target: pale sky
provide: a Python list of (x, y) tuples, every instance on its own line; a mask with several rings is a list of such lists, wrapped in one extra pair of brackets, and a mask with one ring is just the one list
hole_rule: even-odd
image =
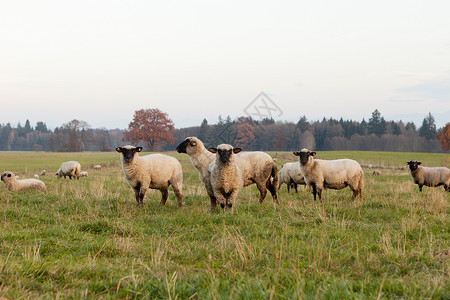
[(312, 120), (332, 117), (357, 120), (368, 119), (376, 108), (388, 120), (414, 121), (418, 127), (429, 111), (434, 115), (438, 128), (450, 120), (450, 1), (205, 1), (105, 1), (19, 1), (0, 1), (0, 123), (23, 124), (28, 118), (33, 127), (37, 121), (44, 121), (51, 129), (73, 119), (86, 120), (92, 127), (127, 128), (135, 111), (144, 108), (158, 108), (167, 113), (177, 128), (199, 125), (205, 116), (211, 124), (217, 122), (218, 115), (236, 117), (244, 114), (244, 110), (261, 92), (265, 92), (281, 111), (274, 116), (275, 120), (297, 121), (303, 115)]

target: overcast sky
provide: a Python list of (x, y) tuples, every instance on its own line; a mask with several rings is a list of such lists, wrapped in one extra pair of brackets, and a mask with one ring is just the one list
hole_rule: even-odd
[(388, 120), (414, 121), (419, 126), (429, 111), (434, 115), (438, 128), (450, 121), (450, 1), (233, 1), (105, 1), (17, 1), (0, 1), (0, 123), (23, 124), (28, 118), (33, 127), (38, 120), (53, 128), (73, 119), (87, 121), (92, 127), (127, 128), (135, 110), (146, 108), (158, 108), (167, 113), (177, 128), (199, 125), (204, 117), (211, 123), (217, 122), (218, 115), (235, 117), (245, 115), (246, 106), (261, 107), (254, 98), (264, 91), (278, 109), (273, 119), (295, 121), (304, 115), (310, 120), (332, 117), (357, 120), (368, 119), (376, 108)]

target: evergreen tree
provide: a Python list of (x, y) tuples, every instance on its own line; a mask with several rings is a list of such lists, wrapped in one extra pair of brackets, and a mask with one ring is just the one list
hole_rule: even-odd
[(306, 116), (304, 114), (299, 120), (297, 123), (296, 128), (299, 129), (301, 133), (305, 133), (306, 131), (310, 130), (311, 126), (311, 125), (307, 120)]
[(369, 120), (368, 125), (368, 130), (369, 134), (374, 134), (378, 136), (380, 136), (385, 133), (386, 129), (386, 123), (380, 112), (376, 109), (375, 110), (372, 114), (372, 116)]
[(208, 121), (204, 118), (201, 124), (200, 128), (199, 137), (197, 137), (205, 143), (208, 137), (208, 133), (209, 129)]
[(437, 133), (435, 121), (434, 117), (433, 117), (430, 112), (427, 117), (425, 117), (422, 123), (422, 125), (419, 129), (419, 135), (426, 138), (428, 140), (434, 139), (435, 138)]

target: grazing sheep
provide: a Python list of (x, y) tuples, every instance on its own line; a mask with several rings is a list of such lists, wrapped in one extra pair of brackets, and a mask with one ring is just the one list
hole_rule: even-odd
[(126, 179), (128, 183), (134, 191), (138, 207), (142, 206), (145, 194), (149, 188), (153, 189), (157, 189), (162, 193), (161, 204), (165, 204), (168, 197), (168, 188), (171, 184), (178, 200), (178, 206), (182, 207), (182, 188), (183, 176), (181, 164), (176, 158), (161, 154), (153, 154), (139, 157), (138, 152), (142, 151), (143, 147), (136, 147), (128, 145), (123, 147), (117, 147), (116, 151), (120, 153), (120, 157), (122, 164), (122, 168)]
[(5, 184), (6, 188), (9, 190), (19, 190), (34, 189), (46, 192), (47, 190), (45, 183), (40, 180), (32, 178), (31, 179), (27, 179), (17, 180), (15, 175), (13, 172), (7, 171), (1, 175), (1, 179)]
[(444, 185), (444, 190), (450, 192), (450, 169), (445, 167), (428, 167), (418, 166), (422, 163), (415, 160), (410, 161), (405, 163), (409, 165), (410, 172), (412, 176), (413, 182), (419, 186), (419, 191), (422, 192), (422, 186), (435, 187), (442, 185)]
[(33, 177), (35, 178), (39, 178), (39, 175), (38, 174), (34, 174)]
[(300, 170), (300, 166), (299, 162), (294, 162), (296, 163), (288, 163), (284, 164), (279, 172), (279, 185), (278, 189), (280, 189), (282, 184), (286, 182), (287, 188), (288, 193), (290, 189), (290, 188), (294, 188), (296, 193), (298, 193), (297, 186), (298, 184), (305, 185), (307, 185), (306, 184)]
[(47, 172), (46, 170), (42, 170), (40, 173), (40, 176), (45, 176)]
[(60, 167), (56, 173), (56, 174), (60, 179), (63, 175), (65, 179), (67, 175), (70, 179), (72, 179), (72, 177), (76, 178), (78, 180), (80, 176), (81, 168), (81, 166), (79, 162), (75, 161), (66, 161), (68, 162), (63, 162)]
[(240, 148), (233, 148), (233, 146), (226, 144), (221, 144), (214, 148), (208, 148), (210, 152), (215, 154), (216, 160), (210, 164), (208, 169), (206, 183), (208, 185), (207, 189), (210, 189), (214, 195), (214, 200), (211, 201), (211, 210), (213, 211), (218, 201), (223, 210), (227, 207), (232, 208), (234, 202), (243, 186), (243, 179), (241, 171), (236, 161), (236, 154), (242, 151)]
[[(247, 186), (255, 183), (260, 193), (260, 204), (264, 201), (268, 189), (273, 197), (274, 202), (278, 204), (278, 199), (277, 192), (279, 184), (279, 179), (276, 165), (271, 156), (263, 152), (256, 151), (254, 152), (242, 152), (236, 155), (236, 161), (241, 171), (243, 178), (243, 185)], [(188, 137), (182, 142), (176, 148), (179, 153), (185, 153), (189, 155), (192, 163), (197, 169), (199, 172), (200, 179), (204, 182), (209, 166), (215, 159), (215, 155), (206, 149), (202, 141), (196, 137)], [(214, 195), (209, 195), (211, 199)]]
[(374, 176), (380, 176), (381, 175), (381, 171), (377, 170), (374, 170), (372, 174)]
[(88, 172), (87, 171), (84, 171), (80, 172), (80, 177), (88, 177)]
[(321, 195), (323, 188), (338, 189), (342, 189), (348, 186), (353, 190), (352, 200), (358, 196), (362, 198), (362, 192), (364, 185), (364, 174), (358, 162), (350, 159), (329, 160), (313, 159), (316, 153), (304, 148), (299, 152), (294, 152), (294, 155), (299, 156), (300, 169), (306, 183), (311, 186), (314, 198), (316, 201), (316, 194), (319, 194), (319, 199), (321, 202)]
[(101, 165), (95, 165), (93, 168), (96, 170), (101, 170), (102, 166), (101, 168)]

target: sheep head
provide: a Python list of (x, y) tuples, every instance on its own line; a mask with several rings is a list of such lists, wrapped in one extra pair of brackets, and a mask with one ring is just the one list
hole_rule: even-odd
[(310, 157), (314, 157), (316, 154), (316, 152), (308, 150), (309, 149), (304, 148), (298, 152), (294, 152), (292, 153), (296, 156), (299, 156), (300, 163), (305, 164), (308, 162)]
[(240, 148), (232, 148), (234, 147), (228, 144), (221, 144), (216, 147), (218, 148), (209, 148), (208, 150), (212, 153), (216, 154), (222, 163), (227, 163), (231, 161), (233, 157), (233, 154), (237, 154), (243, 150)]
[(4, 172), (1, 176), (1, 181), (5, 182), (5, 183), (9, 180), (13, 178), (15, 178), (15, 176), (13, 172), (8, 171)]
[(137, 153), (142, 151), (143, 148), (141, 147), (136, 147), (129, 145), (128, 145), (121, 147), (117, 147), (116, 150), (118, 152), (122, 155), (125, 162), (128, 163), (132, 162), (135, 156), (137, 156)]
[(199, 139), (196, 137), (187, 137), (183, 142), (178, 145), (176, 149), (178, 153), (185, 153), (189, 155), (191, 155), (196, 153), (200, 151), (204, 148), (203, 142)]
[(408, 164), (411, 171), (415, 171), (418, 167), (420, 164), (421, 166), (421, 162), (419, 162), (415, 160), (410, 160), (412, 161), (406, 162), (407, 166)]

